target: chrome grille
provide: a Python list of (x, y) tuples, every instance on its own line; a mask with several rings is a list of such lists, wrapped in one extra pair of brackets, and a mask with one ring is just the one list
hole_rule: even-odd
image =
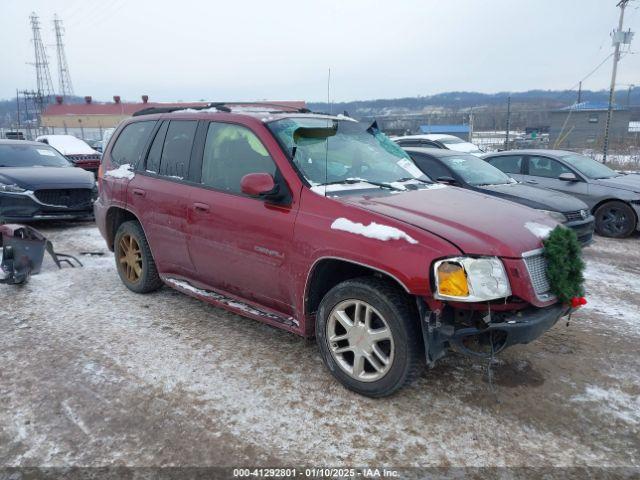
[(575, 221), (584, 220), (586, 219), (589, 213), (588, 211), (584, 210), (578, 210), (580, 211), (563, 212), (563, 213), (569, 222)]
[(524, 259), (526, 265), (531, 279), (534, 290), (538, 296), (550, 293), (550, 285), (547, 273), (547, 261), (542, 251), (531, 255), (525, 256)]

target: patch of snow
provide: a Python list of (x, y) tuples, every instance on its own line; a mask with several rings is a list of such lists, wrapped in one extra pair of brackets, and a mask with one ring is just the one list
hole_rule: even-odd
[(544, 240), (550, 234), (554, 227), (552, 227), (534, 222), (526, 222), (524, 226), (529, 231), (536, 236)]
[(130, 180), (134, 178), (136, 174), (132, 170), (131, 164), (124, 164), (115, 169), (105, 172), (104, 176), (116, 178), (126, 178)]
[(605, 416), (612, 416), (628, 424), (635, 425), (640, 425), (640, 397), (636, 395), (631, 395), (618, 389), (611, 388), (607, 389), (597, 386), (587, 386), (583, 395), (573, 397), (572, 400), (576, 402), (594, 402), (599, 405), (599, 409)]
[(403, 231), (393, 227), (379, 224), (372, 222), (366, 226), (364, 224), (353, 222), (345, 218), (338, 218), (331, 224), (331, 229), (336, 230), (345, 231), (350, 233), (384, 241), (393, 240), (398, 240), (402, 239), (412, 244), (417, 244), (418, 242)]
[(353, 118), (343, 114), (339, 114), (335, 117), (341, 120), (345, 120), (355, 122), (357, 123), (357, 120), (353, 119)]
[(49, 145), (60, 151), (63, 155), (74, 154), (98, 154), (98, 152), (93, 149), (86, 143), (82, 140), (72, 135), (46, 135), (37, 137), (36, 141), (41, 141), (46, 140)]
[(246, 313), (262, 317), (264, 317), (281, 322), (285, 320), (291, 324), (298, 326), (299, 322), (291, 316), (285, 319), (281, 317), (252, 307), (244, 303), (229, 298), (215, 292), (198, 288), (190, 284), (189, 282), (168, 277), (163, 279), (170, 284), (181, 289), (203, 297), (210, 298), (226, 306), (237, 309)]

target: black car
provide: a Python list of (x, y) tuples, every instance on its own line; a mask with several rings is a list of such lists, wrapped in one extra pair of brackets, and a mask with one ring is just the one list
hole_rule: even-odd
[(575, 231), (580, 242), (585, 246), (592, 241), (594, 229), (594, 218), (586, 204), (582, 201), (569, 195), (554, 191), (522, 184), (478, 157), (473, 155), (448, 150), (412, 147), (405, 149), (423, 173), (438, 182), (454, 185), (511, 201), (546, 212), (550, 217)]
[(97, 195), (97, 189), (93, 174), (83, 169), (74, 167), (65, 157), (52, 147), (38, 142), (11, 140), (0, 140), (0, 223), (20, 222), (50, 219), (93, 219), (92, 205)]

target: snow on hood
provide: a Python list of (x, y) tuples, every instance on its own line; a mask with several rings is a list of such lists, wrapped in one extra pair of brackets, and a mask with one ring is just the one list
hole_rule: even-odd
[[(450, 242), (466, 254), (491, 255), (515, 258), (520, 258), (523, 253), (543, 247), (540, 236), (544, 227), (553, 229), (559, 224), (542, 212), (508, 201), (481, 193), (453, 187), (443, 189), (434, 189), (403, 192), (396, 195), (375, 196), (363, 194), (357, 194), (336, 198), (337, 200), (405, 223), (436, 235)], [(528, 223), (533, 223), (541, 226), (533, 230), (524, 226)], [(410, 230), (409, 234), (417, 238)]]
[(130, 164), (124, 164), (115, 169), (105, 172), (104, 176), (121, 179), (124, 178), (131, 180), (135, 177), (135, 173), (133, 172)]
[(553, 227), (546, 225), (534, 222), (526, 222), (523, 226), (535, 235), (542, 239), (546, 239), (552, 231)]
[(379, 224), (372, 222), (366, 226), (364, 224), (353, 222), (345, 218), (338, 218), (331, 224), (331, 229), (343, 231), (383, 241), (396, 240), (405, 240), (412, 244), (417, 244), (418, 242), (403, 231), (393, 227)]
[(85, 142), (71, 135), (46, 135), (37, 138), (37, 141), (47, 140), (48, 144), (55, 148), (64, 155), (85, 154), (98, 154), (98, 152), (93, 149)]

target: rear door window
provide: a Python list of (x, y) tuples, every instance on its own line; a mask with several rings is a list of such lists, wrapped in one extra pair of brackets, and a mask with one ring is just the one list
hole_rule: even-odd
[(239, 125), (211, 122), (208, 128), (204, 150), (202, 169), (201, 183), (219, 190), (237, 194), (241, 194), (240, 182), (243, 176), (252, 173), (268, 173), (275, 177), (276, 173), (276, 165), (263, 144), (253, 132), (247, 128)]
[(566, 167), (556, 160), (547, 157), (537, 156), (530, 156), (528, 166), (528, 175), (556, 179), (563, 173), (572, 173), (571, 170)]
[(198, 123), (197, 121), (174, 121), (170, 121), (166, 134), (162, 151), (158, 173), (163, 176), (174, 178), (182, 180), (188, 176), (191, 152)]
[(111, 164), (116, 167), (122, 165), (128, 164), (135, 168), (140, 162), (152, 131), (157, 122), (155, 121), (142, 121), (129, 124), (123, 130), (118, 137), (114, 146), (111, 151)]
[(512, 156), (501, 156), (488, 159), (488, 163), (499, 169), (505, 173), (512, 174), (520, 174), (522, 170), (522, 163), (523, 157), (518, 155)]
[(158, 130), (152, 144), (147, 157), (146, 168), (148, 172), (158, 173), (159, 172), (161, 156), (162, 155), (163, 147), (169, 123), (165, 121), (161, 127)]

